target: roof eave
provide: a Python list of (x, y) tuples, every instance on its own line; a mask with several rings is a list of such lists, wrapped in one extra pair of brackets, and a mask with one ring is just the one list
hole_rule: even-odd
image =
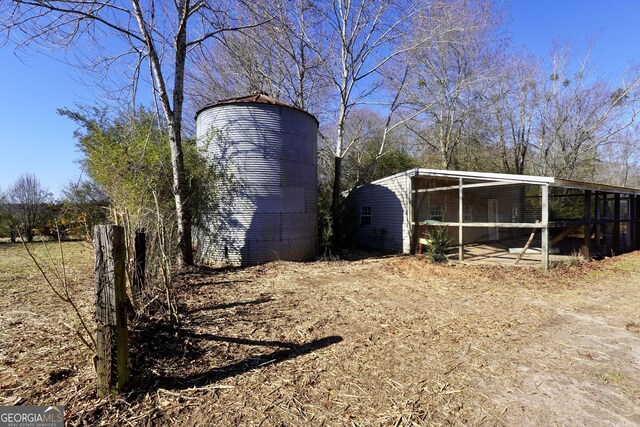
[(603, 191), (604, 192), (612, 193), (629, 194), (640, 195), (640, 189), (628, 187), (616, 186), (605, 184), (586, 182), (555, 178), (553, 186), (558, 187), (585, 190)]
[(373, 181), (371, 184), (380, 184), (392, 179), (407, 175), (414, 176), (427, 176), (450, 177), (466, 178), (489, 181), (512, 182), (516, 184), (547, 185), (555, 187), (599, 191), (614, 193), (629, 194), (640, 195), (640, 189), (634, 188), (595, 183), (586, 182), (541, 176), (509, 174), (463, 171), (449, 170), (442, 170), (422, 168), (415, 168)]

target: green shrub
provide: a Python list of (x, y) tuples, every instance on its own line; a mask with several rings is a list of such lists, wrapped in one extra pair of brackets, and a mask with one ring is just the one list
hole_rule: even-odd
[(447, 262), (448, 258), (446, 257), (452, 248), (451, 246), (453, 239), (449, 236), (447, 227), (436, 227), (434, 231), (430, 233), (430, 235), (427, 241), (426, 249), (426, 253), (433, 262), (438, 263)]

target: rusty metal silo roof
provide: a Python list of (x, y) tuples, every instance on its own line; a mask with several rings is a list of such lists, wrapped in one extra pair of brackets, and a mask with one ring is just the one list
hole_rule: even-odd
[(216, 101), (216, 102), (207, 104), (199, 109), (196, 113), (196, 117), (204, 110), (217, 106), (223, 105), (247, 103), (254, 104), (265, 104), (278, 106), (300, 111), (314, 118), (315, 121), (318, 122), (317, 118), (305, 110), (272, 97), (266, 93), (261, 91), (253, 91), (250, 95), (241, 97), (235, 97)]

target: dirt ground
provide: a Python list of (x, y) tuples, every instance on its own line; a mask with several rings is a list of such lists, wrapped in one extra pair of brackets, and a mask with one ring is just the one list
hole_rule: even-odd
[[(132, 333), (132, 385), (121, 398), (109, 400), (95, 398), (90, 355), (74, 337), (72, 321), (26, 261), (21, 263), (16, 246), (0, 244), (0, 404), (64, 404), (70, 425), (181, 425), (306, 426), (540, 425), (639, 425), (640, 417), (640, 253), (554, 270), (547, 275), (535, 269), (493, 266), (433, 265), (421, 256), (374, 257), (351, 261), (279, 262), (243, 269), (205, 269), (176, 278), (183, 324), (177, 328), (153, 319), (138, 322)], [(83, 311), (90, 313), (92, 296), (90, 249), (68, 243), (69, 262)]]

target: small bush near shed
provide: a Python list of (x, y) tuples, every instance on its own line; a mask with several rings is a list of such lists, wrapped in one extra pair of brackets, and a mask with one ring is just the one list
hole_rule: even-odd
[(447, 227), (437, 227), (430, 235), (427, 241), (426, 252), (430, 259), (435, 263), (442, 263), (448, 260), (447, 256), (451, 249), (452, 239), (448, 233)]

